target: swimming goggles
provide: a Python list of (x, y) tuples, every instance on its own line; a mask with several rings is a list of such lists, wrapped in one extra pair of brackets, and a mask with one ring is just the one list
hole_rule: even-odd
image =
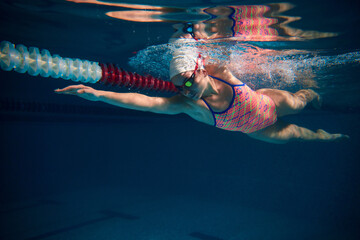
[(196, 75), (195, 74), (199, 67), (199, 61), (201, 57), (201, 56), (200, 52), (199, 55), (197, 59), (194, 71), (190, 77), (185, 79), (185, 80), (182, 86), (176, 86), (176, 88), (180, 91), (182, 91), (184, 87), (190, 88), (193, 85), (195, 78)]
[(192, 75), (188, 78), (186, 80), (184, 83), (184, 86), (189, 87), (191, 87), (193, 85), (195, 77), (195, 74), (196, 70), (195, 70)]
[(196, 70), (195, 70), (192, 75), (188, 78), (186, 78), (183, 84), (184, 85), (178, 86), (175, 85), (176, 88), (181, 92), (184, 88), (185, 87), (189, 88), (193, 85), (195, 77), (195, 74)]
[(183, 32), (186, 33), (190, 34), (195, 40), (196, 38), (194, 33), (194, 29), (193, 24), (194, 23), (189, 22), (185, 23), (183, 28)]

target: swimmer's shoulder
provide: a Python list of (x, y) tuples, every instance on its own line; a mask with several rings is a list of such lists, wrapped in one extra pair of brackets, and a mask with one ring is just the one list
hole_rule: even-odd
[(177, 113), (182, 113), (186, 114), (195, 120), (208, 124), (213, 124), (213, 119), (211, 111), (209, 109), (202, 99), (197, 100), (193, 100), (184, 96), (180, 94), (177, 95), (172, 97), (171, 96), (170, 100), (173, 104), (177, 105), (178, 110)]

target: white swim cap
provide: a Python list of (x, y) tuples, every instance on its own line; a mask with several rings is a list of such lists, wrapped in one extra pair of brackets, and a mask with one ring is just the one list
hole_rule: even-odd
[(199, 59), (199, 52), (196, 46), (195, 47), (196, 40), (192, 39), (186, 39), (182, 38), (174, 41), (173, 42), (177, 48), (175, 50), (173, 54), (173, 57), (170, 63), (170, 69), (169, 73), (170, 75), (170, 79), (176, 75), (180, 73), (186, 72), (189, 71), (194, 71), (197, 63), (198, 63), (198, 69), (204, 69), (203, 60), (202, 62), (201, 56)]

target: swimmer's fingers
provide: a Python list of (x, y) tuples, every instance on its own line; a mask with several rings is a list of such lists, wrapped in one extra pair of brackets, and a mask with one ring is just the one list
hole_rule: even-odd
[(78, 90), (88, 89), (92, 89), (92, 88), (85, 86), (81, 84), (79, 85), (73, 85), (66, 87), (62, 89), (56, 89), (55, 91), (56, 93), (65, 94), (75, 94), (79, 91)]
[(67, 0), (68, 2), (81, 3), (94, 3), (97, 1), (85, 0)]
[(74, 95), (78, 96), (87, 100), (93, 101), (97, 101), (99, 96), (98, 91), (90, 87), (82, 85), (71, 85), (73, 86), (69, 86), (62, 89), (56, 89), (55, 92), (61, 94), (65, 94)]

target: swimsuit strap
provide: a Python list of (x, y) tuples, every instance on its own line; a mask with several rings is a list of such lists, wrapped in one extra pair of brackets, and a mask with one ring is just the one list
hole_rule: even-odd
[(205, 100), (206, 99), (201, 98), (202, 101), (203, 99), (203, 101), (208, 108), (211, 112), (213, 117), (214, 122), (213, 126), (216, 127), (216, 119), (215, 114), (211, 107), (210, 106)]

